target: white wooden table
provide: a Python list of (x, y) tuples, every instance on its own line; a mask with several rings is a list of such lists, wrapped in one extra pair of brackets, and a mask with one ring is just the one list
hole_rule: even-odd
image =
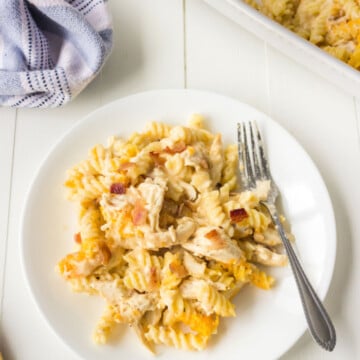
[(360, 359), (359, 297), (360, 293), (360, 207), (360, 153), (359, 149), (360, 101), (344, 93), (333, 85), (284, 56), (210, 8), (200, 0), (114, 0), (109, 3), (114, 19), (114, 49), (111, 57), (96, 80), (74, 101), (63, 108), (52, 110), (10, 109), (0, 108), (0, 338), (0, 350), (6, 359), (78, 359), (50, 330), (37, 309), (26, 286), (20, 263), (19, 230), (20, 217), (25, 195), (36, 170), (54, 142), (78, 120), (96, 108), (122, 96), (141, 91), (159, 88), (194, 88), (216, 91), (248, 103), (268, 114), (296, 137), (313, 159), (323, 175), (334, 205), (338, 232), (338, 249), (334, 277), (325, 303), (334, 321), (338, 335), (338, 343), (334, 353), (324, 353), (306, 333), (282, 359)]

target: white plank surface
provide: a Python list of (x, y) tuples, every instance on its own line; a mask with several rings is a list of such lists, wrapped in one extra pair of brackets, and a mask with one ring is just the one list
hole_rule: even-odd
[(103, 84), (100, 95), (105, 103), (136, 92), (162, 88), (176, 88), (183, 87), (184, 52), (183, 43), (183, 7), (182, 0), (157, 0), (149, 2), (141, 0), (118, 0), (109, 2), (112, 12), (114, 28), (114, 45), (113, 52), (106, 67), (103, 72)]
[(3, 289), (5, 258), (7, 245), (8, 225), (8, 213), (10, 202), (10, 195), (13, 155), (14, 137), (16, 125), (16, 110), (12, 109), (0, 108), (0, 190), (1, 188), (0, 195), (0, 324), (1, 322), (2, 305), (3, 295)]
[(186, 69), (187, 87), (203, 89), (222, 93), (232, 97), (238, 98), (263, 111), (267, 110), (267, 83), (265, 53), (264, 43), (260, 40), (218, 13), (202, 1), (194, 0), (186, 0)]
[[(114, 50), (101, 75), (74, 101), (63, 109), (47, 110), (19, 110), (15, 120), (15, 110), (0, 108), (0, 188), (4, 190), (0, 194), (0, 267), (2, 271), (6, 259), (5, 276), (0, 278), (2, 313), (0, 320), (0, 349), (6, 359), (74, 359), (78, 359), (51, 331), (37, 310), (26, 287), (20, 265), (20, 252), (18, 234), (20, 217), (25, 195), (32, 179), (43, 158), (57, 139), (83, 116), (105, 103), (132, 93), (157, 88), (198, 88), (222, 93), (248, 103), (269, 114), (296, 137), (312, 157), (325, 179), (335, 208), (338, 231), (338, 253), (334, 277), (326, 302), (338, 331), (338, 346), (333, 354), (322, 352), (306, 335), (281, 359), (355, 359), (360, 357), (360, 327), (355, 323), (360, 285), (360, 246), (356, 236), (360, 232), (358, 203), (360, 199), (359, 183), (360, 179), (360, 103), (316, 75), (291, 61), (218, 13), (199, 0), (154, 0), (150, 2), (139, 0), (118, 0), (109, 2), (114, 21)], [(7, 226), (10, 199), (9, 228)], [(5, 254), (6, 233), (8, 240)], [(15, 148), (13, 143), (15, 133)]]

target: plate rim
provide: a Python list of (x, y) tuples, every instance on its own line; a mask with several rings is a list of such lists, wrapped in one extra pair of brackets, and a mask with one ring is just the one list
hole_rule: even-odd
[[(114, 106), (118, 103), (125, 102), (132, 98), (147, 96), (161, 96), (165, 93), (182, 94), (193, 94), (205, 96), (214, 96), (227, 101), (232, 101), (240, 104), (262, 115), (265, 121), (278, 128), (282, 131), (301, 149), (306, 160), (311, 166), (316, 173), (323, 189), (328, 205), (328, 215), (332, 223), (327, 225), (332, 235), (332, 247), (331, 258), (327, 262), (331, 267), (330, 271), (327, 271), (322, 282), (322, 292), (317, 291), (320, 300), (324, 302), (329, 291), (334, 274), (337, 251), (337, 229), (334, 208), (327, 185), (320, 171), (314, 161), (302, 145), (292, 134), (269, 115), (253, 106), (236, 98), (218, 92), (198, 89), (185, 89), (181, 88), (177, 89), (170, 88), (170, 89), (165, 88), (138, 92), (122, 97), (113, 100), (95, 109), (79, 119), (56, 140), (41, 160), (26, 190), (21, 213), (20, 214), (20, 227), (18, 235), (18, 240), (20, 244), (20, 262), (26, 287), (38, 312), (40, 313), (42, 318), (55, 335), (68, 350), (80, 358), (84, 356), (76, 349), (70, 346), (55, 328), (42, 308), (32, 285), (29, 273), (29, 265), (27, 262), (24, 243), (26, 235), (24, 231), (26, 216), (29, 205), (29, 201), (32, 194), (32, 190), (41, 172), (59, 145), (75, 130), (83, 125), (91, 118), (95, 117), (106, 109)], [(283, 350), (277, 351), (275, 359), (286, 354), (304, 335), (307, 329), (306, 325), (293, 340)]]

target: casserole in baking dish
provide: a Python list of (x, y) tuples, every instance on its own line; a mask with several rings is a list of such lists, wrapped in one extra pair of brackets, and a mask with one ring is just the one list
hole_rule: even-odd
[(204, 0), (209, 4), (265, 41), (277, 49), (293, 59), (319, 74), (352, 95), (359, 96), (360, 92), (360, 72), (329, 54), (320, 48), (267, 17), (241, 0)]

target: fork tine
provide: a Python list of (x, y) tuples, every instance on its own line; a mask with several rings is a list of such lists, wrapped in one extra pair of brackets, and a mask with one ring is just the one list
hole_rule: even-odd
[(241, 179), (243, 186), (248, 189), (255, 188), (258, 180), (270, 180), (271, 176), (264, 150), (264, 147), (260, 132), (255, 120), (246, 122), (238, 123), (238, 144), (239, 160)]
[(255, 179), (257, 180), (261, 178), (262, 178), (262, 169), (261, 164), (259, 160), (258, 147), (258, 134), (256, 126), (254, 121), (250, 121), (249, 124), (249, 128), (251, 144), (251, 148), (253, 163), (255, 175)]
[(262, 139), (260, 132), (257, 125), (255, 121), (251, 121), (252, 134), (252, 138), (256, 144), (253, 148), (254, 159), (255, 165), (259, 170), (259, 177), (262, 179), (270, 179), (271, 176), (267, 160), (265, 155), (263, 142)]
[(242, 185), (246, 188), (248, 187), (248, 180), (247, 169), (245, 165), (246, 163), (245, 151), (244, 146), (244, 132), (243, 123), (238, 123), (237, 126), (238, 134), (237, 132), (238, 146), (239, 167), (241, 180)]
[(251, 145), (251, 140), (249, 143), (248, 135), (246, 129), (246, 125), (243, 121), (242, 123), (238, 123), (238, 147), (239, 159), (241, 179), (242, 183), (245, 188), (252, 188), (255, 184), (255, 175), (253, 170), (249, 148)]
[(253, 159), (251, 155), (253, 151), (252, 150), (253, 146), (249, 125), (250, 127), (250, 122), (248, 122), (243, 124), (245, 154), (247, 171), (249, 181), (248, 182), (248, 186), (251, 188), (255, 187), (256, 183), (256, 174), (254, 170), (254, 166)]

